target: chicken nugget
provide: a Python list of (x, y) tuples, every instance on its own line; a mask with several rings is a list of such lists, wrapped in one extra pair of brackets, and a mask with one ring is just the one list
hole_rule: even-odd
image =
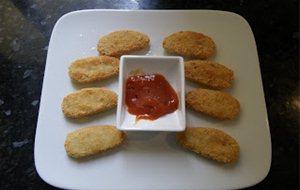
[(185, 77), (200, 84), (213, 88), (220, 89), (227, 88), (231, 86), (233, 82), (234, 78), (234, 74), (232, 70), (220, 64), (213, 61), (207, 60), (193, 60), (185, 62)]
[(222, 131), (217, 129), (211, 128), (203, 128), (197, 127), (195, 128), (191, 127), (187, 127), (185, 131), (176, 134), (176, 140), (185, 148), (203, 156), (217, 161), (223, 163), (232, 163), (238, 160), (240, 148), (236, 140), (229, 135)]
[(80, 59), (77, 60), (73, 62), (69, 68), (69, 76), (75, 81), (79, 83), (89, 83), (105, 79), (118, 74), (119, 70), (119, 61), (117, 58), (106, 56), (99, 56), (95, 57), (91, 57)]
[(100, 55), (104, 55), (116, 57), (135, 51), (140, 50), (148, 46), (150, 41), (149, 37), (145, 34), (140, 32), (129, 30), (120, 30), (108, 34), (100, 38), (97, 48)]
[(120, 145), (124, 142), (125, 137), (125, 133), (116, 129), (114, 126), (105, 125), (101, 126), (93, 126), (80, 129), (77, 130), (68, 134), (66, 138), (64, 146), (67, 153), (70, 157), (77, 158), (81, 158), (91, 156), (105, 151), (116, 147)]
[(163, 42), (163, 48), (169, 53), (173, 53), (184, 56), (189, 57), (203, 59), (207, 59), (212, 56), (215, 52), (216, 50), (216, 46), (213, 40), (209, 37), (201, 33), (190, 31), (181, 31), (172, 34), (166, 37)]
[(232, 119), (236, 117), (239, 113), (240, 111), (240, 105), (237, 99), (236, 99), (228, 93), (216, 90), (201, 89), (199, 88), (200, 89), (195, 89), (188, 92), (185, 98), (187, 107), (188, 107), (194, 110), (208, 115), (216, 118), (223, 119)]
[(116, 107), (117, 103), (117, 94), (114, 92), (110, 90), (103, 88), (85, 88), (70, 94), (64, 97), (62, 104), (62, 110), (66, 117), (77, 119), (78, 118), (82, 118), (86, 116), (102, 112), (113, 108)]

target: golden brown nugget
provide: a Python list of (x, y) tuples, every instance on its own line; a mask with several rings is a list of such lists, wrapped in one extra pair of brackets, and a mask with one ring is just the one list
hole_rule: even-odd
[(163, 48), (169, 53), (173, 53), (184, 56), (189, 57), (202, 59), (206, 59), (210, 57), (214, 54), (216, 50), (216, 46), (213, 40), (209, 37), (201, 33), (190, 31), (181, 31), (172, 34), (166, 37), (163, 42)]
[(73, 62), (69, 68), (69, 76), (75, 81), (79, 83), (89, 83), (108, 78), (118, 74), (119, 70), (119, 61), (117, 58), (106, 56), (98, 56), (96, 57), (90, 57), (77, 60)]
[(227, 88), (231, 86), (233, 82), (234, 78), (234, 74), (232, 70), (220, 64), (213, 61), (207, 60), (193, 60), (185, 62), (185, 77), (200, 84), (213, 88), (220, 89)]
[(176, 140), (185, 148), (203, 156), (223, 163), (231, 163), (235, 162), (238, 158), (240, 149), (238, 144), (236, 140), (229, 135), (222, 131), (217, 129), (209, 128), (202, 128), (198, 127), (194, 128), (188, 126), (185, 131), (176, 134)]
[(116, 31), (106, 35), (101, 38), (98, 42), (98, 51), (100, 55), (104, 55), (116, 57), (135, 51), (140, 50), (148, 46), (150, 41), (149, 37), (145, 34), (140, 32), (128, 30), (119, 30), (121, 31)]
[(223, 119), (232, 119), (236, 117), (239, 113), (240, 111), (240, 105), (238, 101), (233, 97), (229, 94), (221, 91), (204, 89), (194, 89), (187, 93), (186, 97), (186, 101), (187, 107), (188, 107), (194, 110), (211, 116), (216, 118)]
[(113, 108), (116, 107), (117, 103), (117, 94), (114, 92), (110, 90), (103, 88), (86, 88), (70, 94), (64, 97), (62, 104), (62, 110), (66, 117), (77, 119), (75, 118), (82, 118), (86, 116), (102, 112)]
[(114, 126), (105, 125), (103, 126), (93, 126), (80, 129), (73, 132), (67, 135), (64, 146), (67, 153), (70, 157), (77, 158), (81, 158), (91, 156), (108, 150), (116, 147), (120, 145), (124, 142), (125, 137), (125, 133), (116, 129)]

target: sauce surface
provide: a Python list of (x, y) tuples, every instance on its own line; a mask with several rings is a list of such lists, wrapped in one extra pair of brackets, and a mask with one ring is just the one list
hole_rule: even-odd
[(128, 108), (128, 112), (136, 116), (136, 120), (145, 119), (151, 120), (155, 120), (164, 115), (170, 113), (174, 112), (178, 107), (178, 97), (176, 93), (172, 87), (165, 78), (165, 77), (159, 74), (147, 74), (143, 75), (130, 76), (127, 80), (126, 83), (125, 101)]

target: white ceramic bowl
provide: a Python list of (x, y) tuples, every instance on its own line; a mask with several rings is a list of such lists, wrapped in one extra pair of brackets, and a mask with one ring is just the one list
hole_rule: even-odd
[[(152, 131), (182, 131), (186, 128), (185, 113), (185, 89), (184, 66), (183, 58), (178, 56), (139, 56), (123, 55), (120, 60), (119, 83), (118, 96), (117, 119), (117, 128), (120, 130)], [(172, 113), (167, 114), (155, 120), (145, 120), (143, 119), (136, 121), (136, 116), (131, 114), (127, 111), (127, 107), (125, 103), (125, 89), (126, 81), (129, 76), (131, 71), (135, 70), (139, 69), (148, 74), (156, 73), (163, 75), (176, 92), (178, 96), (179, 104), (178, 109)]]

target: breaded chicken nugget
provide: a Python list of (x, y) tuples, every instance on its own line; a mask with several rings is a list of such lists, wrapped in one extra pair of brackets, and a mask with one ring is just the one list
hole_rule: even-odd
[(70, 157), (77, 158), (81, 158), (94, 155), (116, 147), (123, 143), (125, 138), (125, 133), (116, 129), (114, 126), (105, 125), (103, 126), (93, 126), (80, 129), (73, 132), (67, 135), (64, 146), (67, 153)]
[(187, 127), (185, 131), (176, 134), (176, 140), (184, 147), (188, 149), (205, 157), (224, 163), (233, 163), (238, 159), (239, 155), (239, 146), (236, 140), (224, 132), (220, 130), (211, 128), (203, 128), (197, 127), (195, 128)]
[(86, 88), (70, 94), (64, 97), (62, 104), (62, 110), (66, 117), (77, 119), (75, 118), (81, 118), (90, 115), (102, 112), (113, 108), (116, 107), (117, 103), (117, 94), (114, 92), (110, 90), (103, 88)]
[(172, 34), (166, 37), (163, 42), (163, 48), (169, 53), (173, 53), (184, 56), (189, 57), (202, 59), (206, 59), (210, 57), (214, 54), (216, 50), (216, 46), (213, 40), (209, 37), (201, 33), (190, 31), (181, 31)]
[(121, 31), (116, 31), (108, 34), (102, 37), (98, 42), (98, 51), (100, 55), (104, 55), (116, 57), (135, 51), (140, 50), (148, 46), (150, 41), (149, 37), (145, 34), (140, 32), (129, 30), (119, 30)]
[(220, 119), (232, 119), (236, 117), (239, 113), (240, 111), (240, 105), (238, 101), (233, 97), (229, 94), (221, 91), (204, 89), (194, 89), (187, 93), (186, 98), (186, 106), (194, 110)]
[(210, 87), (218, 89), (227, 88), (231, 86), (233, 82), (234, 78), (234, 74), (232, 70), (220, 64), (213, 61), (207, 60), (193, 60), (185, 62), (185, 77), (200, 84)]
[(72, 63), (69, 68), (69, 76), (75, 81), (81, 83), (89, 83), (105, 79), (118, 74), (119, 70), (119, 61), (117, 58), (106, 56), (98, 56), (96, 57), (90, 57), (77, 60)]

